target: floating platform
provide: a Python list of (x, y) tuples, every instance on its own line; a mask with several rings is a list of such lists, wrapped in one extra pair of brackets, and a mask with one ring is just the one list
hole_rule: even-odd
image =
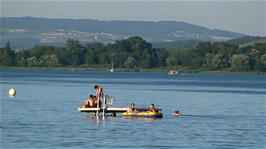
[[(117, 113), (124, 113), (124, 116), (133, 116), (133, 115), (127, 114), (129, 115), (125, 114), (128, 113), (129, 108), (127, 107), (111, 107), (103, 109), (104, 108), (89, 108), (79, 107), (78, 110), (79, 112), (94, 113), (96, 114), (98, 110), (99, 113), (103, 113), (103, 112), (107, 114), (107, 113), (111, 113), (114, 116), (116, 116)], [(141, 114), (134, 114), (135, 117), (136, 116), (145, 116), (150, 117), (148, 116), (150, 115), (145, 112), (149, 111), (149, 108), (137, 108), (136, 110)], [(153, 117), (162, 117), (162, 114), (157, 115), (155, 114), (151, 114), (150, 116)], [(155, 109), (159, 111), (161, 109)]]
[(107, 113), (121, 113), (126, 112), (128, 111), (128, 107), (112, 107), (104, 109), (102, 108), (88, 108), (80, 107), (79, 106), (78, 111), (83, 112), (94, 113), (98, 111), (101, 112), (105, 111)]

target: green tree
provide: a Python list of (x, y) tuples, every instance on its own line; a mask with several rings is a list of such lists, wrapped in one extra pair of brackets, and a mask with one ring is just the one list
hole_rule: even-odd
[(136, 66), (136, 62), (135, 58), (130, 56), (131, 57), (128, 57), (124, 64), (126, 68), (135, 68)]
[(222, 54), (218, 53), (220, 54), (216, 54), (213, 59), (212, 64), (214, 69), (220, 69), (228, 67), (229, 63), (229, 61), (227, 57), (228, 56), (226, 56), (223, 54)]
[(154, 55), (155, 61), (154, 59), (155, 63), (155, 66), (166, 66), (166, 59), (168, 55), (168, 52), (164, 49), (154, 49), (155, 53), (155, 57)]
[(39, 62), (36, 56), (32, 56), (34, 57), (27, 58), (27, 62), (28, 66), (31, 66), (29, 67), (34, 66), (39, 66)]
[(80, 45), (78, 40), (72, 39), (68, 38), (70, 39), (67, 39), (66, 44), (67, 48), (66, 46), (66, 51), (65, 51), (67, 54), (68, 59), (67, 60), (70, 65), (77, 65), (84, 64), (84, 57), (85, 51), (81, 45)]
[(146, 68), (151, 68), (153, 65), (153, 63), (151, 55), (148, 49), (144, 49), (141, 61), (141, 67)]
[(254, 69), (257, 64), (257, 63), (259, 60), (259, 51), (254, 48), (252, 48), (249, 53), (248, 56), (249, 54), (249, 63), (251, 71)]
[(174, 56), (168, 56), (165, 61), (166, 65), (169, 67), (171, 67), (176, 65), (175, 60), (173, 57)]
[(104, 48), (105, 48), (103, 44), (101, 43), (95, 42), (97, 43), (91, 43), (86, 45), (85, 50), (85, 63), (88, 64), (99, 64), (100, 62), (99, 58), (102, 52), (103, 54), (104, 52)]
[(249, 57), (243, 54), (233, 54), (230, 60), (231, 64), (231, 68), (235, 71), (248, 71), (250, 68), (249, 61)]
[(261, 70), (265, 72), (266, 70), (266, 54), (265, 54), (261, 56), (260, 61), (262, 65), (262, 66)]
[(0, 49), (0, 65), (5, 66), (13, 66), (15, 62), (15, 53), (13, 50), (12, 52), (11, 45), (10, 41), (7, 41), (5, 45), (5, 47), (1, 48)]
[(205, 64), (206, 62), (205, 67), (206, 67), (210, 69), (215, 69), (215, 66), (214, 68), (213, 63), (215, 55), (212, 53), (207, 53), (205, 57), (205, 62), (206, 60)]
[(24, 50), (20, 50), (22, 51), (18, 51), (16, 55), (17, 65), (19, 66), (26, 67), (27, 65), (28, 51)]
[(67, 48), (63, 47), (58, 50), (59, 52), (58, 53), (59, 63), (64, 66), (70, 65), (71, 63), (70, 62), (71, 56), (70, 58), (71, 54), (71, 53)]
[(59, 61), (59, 59), (57, 55), (53, 54), (49, 55), (46, 55), (40, 58), (39, 63), (40, 66), (44, 66), (55, 67), (60, 66)]
[(79, 41), (71, 38), (68, 38), (66, 41), (66, 45), (68, 49), (75, 49), (80, 47)]
[(30, 57), (34, 57), (34, 56), (38, 59), (43, 55), (45, 50), (47, 49), (46, 46), (40, 45), (35, 45), (35, 46), (28, 50), (28, 56)]

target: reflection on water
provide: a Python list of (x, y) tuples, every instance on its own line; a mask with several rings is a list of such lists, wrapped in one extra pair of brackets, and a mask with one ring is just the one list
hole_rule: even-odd
[(85, 121), (89, 122), (94, 121), (101, 122), (99, 121), (104, 121), (113, 120), (120, 119), (135, 120), (148, 121), (152, 121), (157, 120), (162, 118), (145, 117), (140, 117), (124, 116), (118, 116), (106, 115), (105, 117), (101, 116), (98, 117), (93, 114), (85, 114), (87, 115), (82, 115), (81, 119), (82, 118)]
[(130, 120), (135, 120), (148, 121), (152, 121), (160, 119), (160, 118), (146, 117), (133, 117), (127, 116), (123, 116), (123, 118)]

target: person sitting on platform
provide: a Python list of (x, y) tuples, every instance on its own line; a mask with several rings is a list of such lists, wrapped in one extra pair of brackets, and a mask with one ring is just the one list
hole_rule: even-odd
[(97, 103), (96, 96), (90, 95), (90, 97), (84, 101), (84, 107), (87, 108), (92, 107), (96, 107)]

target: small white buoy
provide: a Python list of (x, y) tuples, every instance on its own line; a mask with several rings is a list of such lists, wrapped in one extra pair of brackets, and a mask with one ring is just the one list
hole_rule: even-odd
[(9, 90), (9, 96), (16, 96), (16, 90), (12, 88), (12, 89)]

